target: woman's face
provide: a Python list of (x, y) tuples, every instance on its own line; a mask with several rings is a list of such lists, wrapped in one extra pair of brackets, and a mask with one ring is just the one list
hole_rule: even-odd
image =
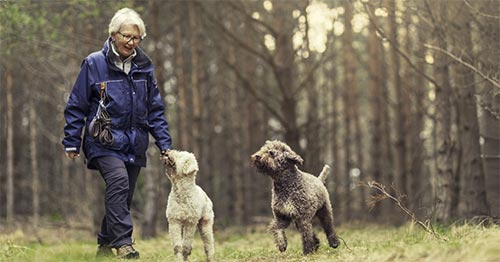
[(118, 32), (112, 34), (112, 38), (115, 42), (115, 46), (119, 54), (124, 57), (128, 57), (133, 54), (134, 50), (137, 46), (141, 40), (141, 39), (138, 27), (135, 25), (123, 25)]

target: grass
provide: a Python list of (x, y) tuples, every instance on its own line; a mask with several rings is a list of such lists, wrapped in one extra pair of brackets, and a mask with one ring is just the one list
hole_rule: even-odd
[[(216, 231), (216, 261), (344, 261), (415, 261), (419, 262), (430, 261), (470, 261), (475, 262), (500, 261), (500, 226), (485, 227), (474, 225), (464, 225), (440, 228), (439, 232), (449, 241), (438, 240), (415, 225), (410, 224), (399, 227), (393, 227), (374, 225), (347, 225), (337, 228), (338, 234), (346, 241), (348, 248), (343, 244), (337, 249), (328, 248), (325, 236), (316, 229), (322, 245), (316, 254), (306, 256), (302, 255), (300, 235), (293, 229), (287, 230), (288, 248), (284, 253), (278, 252), (273, 243), (271, 235), (262, 228), (232, 228)], [(32, 232), (24, 232), (19, 230), (0, 233), (0, 261), (55, 261), (96, 261), (95, 256), (96, 246), (94, 236), (83, 230), (70, 230), (66, 228), (45, 227)], [(175, 261), (167, 233), (163, 233), (157, 238), (145, 240), (137, 239), (135, 247), (141, 252), (141, 261)], [(205, 261), (201, 240), (197, 234), (195, 241), (191, 261)], [(112, 258), (100, 261), (120, 261)]]

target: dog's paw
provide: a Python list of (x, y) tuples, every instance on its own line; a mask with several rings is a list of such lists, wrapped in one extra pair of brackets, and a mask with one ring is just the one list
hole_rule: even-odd
[(306, 255), (314, 253), (316, 250), (312, 247), (304, 247), (303, 250), (303, 255)]
[(320, 244), (319, 239), (315, 236), (313, 236), (313, 238), (303, 243), (303, 254), (305, 255), (310, 254), (316, 252), (319, 248)]
[(336, 236), (330, 236), (332, 237), (328, 237), (329, 246), (333, 248), (337, 248), (340, 244), (340, 242)]
[(314, 242), (313, 240), (313, 249), (315, 253), (319, 248), (320, 244), (320, 243), (319, 239), (314, 235), (313, 238)]
[(285, 252), (287, 248), (287, 245), (285, 244), (281, 244), (283, 245), (279, 245), (278, 248), (280, 252)]

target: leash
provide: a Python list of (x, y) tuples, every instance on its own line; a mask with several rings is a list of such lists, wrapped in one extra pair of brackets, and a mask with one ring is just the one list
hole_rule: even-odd
[(100, 86), (100, 98), (98, 107), (97, 112), (95, 116), (89, 125), (89, 132), (93, 138), (97, 138), (101, 144), (105, 145), (109, 145), (113, 144), (114, 140), (111, 130), (111, 125), (112, 121), (110, 116), (106, 109), (106, 107), (104, 103), (106, 96), (105, 92), (106, 84), (105, 82), (102, 82)]

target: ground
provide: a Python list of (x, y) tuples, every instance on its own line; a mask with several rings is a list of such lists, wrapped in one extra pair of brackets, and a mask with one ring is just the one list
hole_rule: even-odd
[[(316, 254), (303, 256), (300, 235), (293, 229), (286, 230), (289, 240), (288, 250), (283, 253), (278, 252), (273, 243), (272, 237), (263, 226), (220, 229), (216, 229), (216, 261), (223, 261), (378, 261), (415, 261), (419, 262), (454, 261), (500, 261), (500, 226), (456, 225), (449, 227), (436, 227), (436, 229), (447, 241), (437, 239), (413, 223), (398, 227), (363, 224), (364, 225), (342, 225), (337, 228), (337, 232), (347, 245), (342, 242), (338, 249), (329, 248), (324, 235), (316, 228), (321, 244), (320, 248)], [(85, 230), (52, 225), (40, 227), (36, 232), (25, 232), (20, 229), (9, 230), (0, 229), (0, 261), (95, 261), (96, 244), (92, 234)], [(156, 238), (145, 240), (136, 238), (136, 247), (141, 253), (141, 261), (172, 261), (174, 257), (166, 231)], [(200, 237), (196, 234), (191, 262), (204, 261), (204, 253)], [(119, 261), (116, 259), (104, 259), (103, 261)]]

